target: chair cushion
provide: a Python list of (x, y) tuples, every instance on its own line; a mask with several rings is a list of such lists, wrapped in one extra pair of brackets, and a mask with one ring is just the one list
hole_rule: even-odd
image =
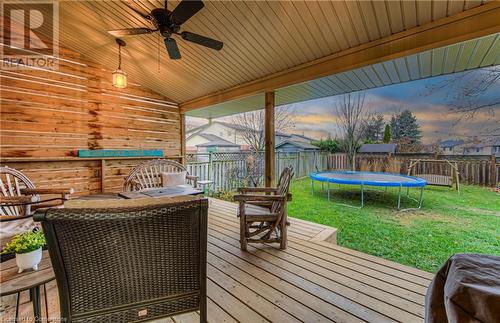
[(170, 173), (166, 172), (162, 172), (161, 174), (162, 182), (162, 186), (165, 187), (176, 186), (186, 184), (186, 181), (187, 171), (181, 171), (183, 172)]

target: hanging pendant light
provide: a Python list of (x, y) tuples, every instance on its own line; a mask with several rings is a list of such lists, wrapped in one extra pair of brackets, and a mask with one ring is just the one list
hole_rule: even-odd
[(119, 47), (119, 60), (118, 67), (112, 74), (112, 78), (113, 86), (119, 88), (125, 88), (127, 85), (127, 75), (121, 68), (121, 48), (125, 46), (126, 45), (125, 41), (122, 40), (117, 38), (116, 41)]

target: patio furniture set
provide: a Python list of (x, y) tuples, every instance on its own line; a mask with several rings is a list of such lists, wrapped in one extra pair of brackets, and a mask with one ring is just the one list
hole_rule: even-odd
[[(41, 222), (50, 256), (45, 251), (39, 270), (18, 273), (14, 260), (6, 257), (1, 270), (2, 276), (0, 297), (17, 293), (16, 316), (17, 320), (21, 292), (29, 290), (35, 321), (42, 322), (40, 289), (43, 285), (45, 312), (48, 316), (46, 283), (56, 278), (58, 286), (62, 318), (70, 322), (123, 322), (154, 319), (198, 310), (202, 323), (207, 321), (206, 298), (207, 215), (208, 199), (197, 196), (204, 193), (196, 187), (198, 178), (189, 175), (183, 165), (173, 161), (159, 159), (143, 163), (131, 171), (124, 181), (124, 191), (106, 199), (94, 199), (89, 196), (69, 200), (72, 189), (54, 190), (36, 189), (32, 182), (20, 172), (7, 167), (0, 167), (0, 189), (1, 222), (9, 221), (13, 226), (3, 227), (2, 240), (28, 230), (40, 230), (36, 223)], [(282, 172), (277, 188), (241, 188), (236, 200), (240, 202), (241, 249), (245, 251), (249, 242), (278, 242), (282, 250), (286, 247), (287, 227), (286, 202), (291, 198), (288, 189), (294, 171), (288, 167)], [(61, 194), (57, 197), (42, 200), (39, 194)], [(167, 182), (175, 185), (164, 186)]]

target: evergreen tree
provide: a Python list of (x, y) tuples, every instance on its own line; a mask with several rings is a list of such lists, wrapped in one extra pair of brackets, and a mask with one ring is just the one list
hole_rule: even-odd
[(389, 124), (386, 124), (385, 126), (383, 138), (383, 142), (386, 143), (390, 143), (391, 139), (391, 129)]
[(395, 142), (399, 142), (403, 139), (411, 144), (419, 144), (421, 140), (421, 132), (419, 128), (420, 127), (415, 116), (409, 110), (405, 110), (400, 113), (396, 114), (391, 117), (390, 126), (392, 140)]

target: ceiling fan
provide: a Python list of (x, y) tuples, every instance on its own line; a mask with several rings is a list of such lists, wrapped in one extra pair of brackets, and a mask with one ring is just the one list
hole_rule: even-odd
[(164, 38), (164, 42), (170, 59), (180, 59), (181, 55), (175, 39), (171, 36), (178, 35), (183, 39), (212, 49), (217, 50), (221, 50), (223, 46), (223, 42), (197, 34), (186, 31), (180, 32), (181, 26), (205, 6), (201, 0), (182, 0), (176, 8), (172, 11), (167, 9), (167, 1), (165, 1), (165, 8), (157, 8), (152, 10), (150, 14), (145, 14), (130, 6), (129, 7), (145, 19), (152, 22), (154, 29), (145, 27), (137, 28), (131, 28), (111, 30), (107, 32), (116, 37), (120, 37), (134, 35), (149, 34), (158, 31)]

